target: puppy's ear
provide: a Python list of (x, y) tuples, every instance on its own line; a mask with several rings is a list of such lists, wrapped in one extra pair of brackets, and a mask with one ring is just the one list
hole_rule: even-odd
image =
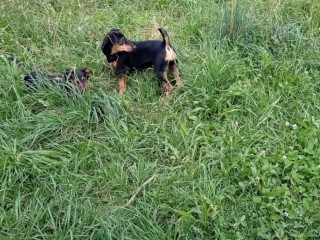
[(106, 54), (107, 56), (108, 50), (109, 49), (111, 49), (112, 45), (112, 43), (110, 33), (108, 33), (105, 37), (101, 46), (101, 50), (105, 56)]
[(23, 68), (25, 67), (23, 63), (18, 59), (17, 58), (17, 57), (11, 54), (6, 55), (4, 56), (9, 63), (12, 64), (16, 64), (18, 67)]
[(120, 30), (116, 28), (114, 28), (110, 30), (105, 37), (101, 46), (101, 51), (102, 49), (103, 54), (107, 56), (109, 54), (110, 54), (112, 46), (117, 43), (117, 35), (118, 37), (120, 33), (121, 34)]
[(85, 68), (81, 70), (85, 75), (91, 75), (93, 72), (91, 69)]

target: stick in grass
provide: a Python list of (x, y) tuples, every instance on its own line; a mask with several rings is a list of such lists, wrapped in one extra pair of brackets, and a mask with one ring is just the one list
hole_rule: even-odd
[(155, 179), (156, 175), (154, 175), (147, 180), (139, 187), (136, 190), (133, 195), (127, 202), (125, 205), (125, 206), (129, 206), (132, 205), (136, 198), (144, 187), (148, 184), (152, 182)]

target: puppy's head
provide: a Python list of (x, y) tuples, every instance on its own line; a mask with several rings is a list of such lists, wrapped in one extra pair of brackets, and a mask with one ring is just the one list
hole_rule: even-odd
[(88, 83), (89, 79), (89, 77), (92, 73), (92, 70), (87, 68), (84, 68), (80, 70), (73, 69), (66, 72), (65, 72), (64, 76), (67, 81), (75, 83), (78, 89), (82, 92), (84, 92)]
[(17, 59), (14, 55), (10, 54), (8, 55), (5, 56), (5, 57), (7, 61), (11, 64), (16, 64), (18, 67), (23, 68), (25, 67), (23, 63)]
[[(119, 29), (113, 28), (105, 37), (103, 43), (101, 47), (102, 52), (108, 57), (108, 55), (117, 54), (115, 53), (122, 52), (132, 52), (136, 47), (136, 46), (128, 41), (125, 36), (121, 33)], [(110, 63), (109, 59), (108, 60)]]

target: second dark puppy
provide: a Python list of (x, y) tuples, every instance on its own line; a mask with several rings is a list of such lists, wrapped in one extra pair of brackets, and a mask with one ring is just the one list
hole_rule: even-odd
[(43, 84), (51, 83), (56, 84), (62, 88), (64, 90), (68, 91), (68, 93), (72, 89), (70, 85), (70, 84), (74, 84), (79, 91), (80, 89), (80, 92), (84, 92), (88, 83), (88, 79), (90, 74), (92, 74), (92, 70), (87, 68), (85, 68), (80, 70), (72, 69), (68, 71), (67, 71), (62, 75), (54, 75), (42, 72), (40, 72), (34, 71), (26, 75), (24, 78), (26, 85), (32, 89), (36, 89), (37, 88), (37, 84), (39, 84), (39, 81), (44, 80)]
[(128, 41), (119, 29), (113, 29), (105, 36), (101, 48), (109, 63), (111, 63), (112, 67), (116, 69), (116, 73), (119, 79), (119, 93), (126, 91), (127, 75), (132, 70), (144, 68), (148, 68), (153, 66), (157, 75), (161, 81), (167, 95), (173, 91), (173, 87), (166, 76), (169, 69), (172, 73), (178, 86), (183, 85), (179, 75), (179, 70), (177, 64), (177, 59), (176, 54), (170, 43), (169, 36), (163, 28), (158, 28), (163, 37), (163, 41), (156, 40), (138, 41)]
[[(80, 92), (84, 92), (88, 84), (89, 77), (92, 73), (92, 69), (84, 68), (79, 70), (75, 69), (71, 69), (60, 75), (55, 75), (43, 72), (33, 71), (25, 75), (23, 79), (26, 85), (31, 89), (36, 90), (38, 84), (43, 83), (46, 87), (48, 83), (49, 84), (56, 84), (61, 87), (61, 89), (69, 92), (73, 89), (71, 85), (74, 85)], [(23, 69), (25, 68), (24, 64), (12, 54), (7, 54), (3, 56), (9, 63), (14, 64)]]

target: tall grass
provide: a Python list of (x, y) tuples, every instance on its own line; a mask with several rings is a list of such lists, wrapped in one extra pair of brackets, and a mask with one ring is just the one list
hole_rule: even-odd
[[(0, 239), (316, 239), (320, 238), (319, 193), (319, 91), (319, 3), (311, 0), (259, 1), (232, 0), (228, 1), (159, 1), (153, 4), (146, 1), (106, 1), (60, 0), (39, 2), (14, 0), (4, 2), (0, 7), (0, 35), (1, 55), (12, 53), (25, 63), (25, 70), (0, 58)], [(116, 80), (100, 51), (100, 44), (107, 30), (118, 26), (129, 39), (162, 39), (155, 30), (156, 26), (162, 26), (168, 31), (172, 43), (177, 50), (184, 87), (176, 90), (170, 98), (163, 98), (153, 69), (130, 74), (127, 93), (120, 95), (116, 93)], [(87, 93), (68, 94), (56, 87), (42, 88), (35, 92), (27, 91), (21, 76), (32, 69), (57, 73), (71, 67), (88, 67), (94, 70)], [(143, 184), (154, 174), (155, 180), (143, 188), (130, 207), (125, 204)]]

